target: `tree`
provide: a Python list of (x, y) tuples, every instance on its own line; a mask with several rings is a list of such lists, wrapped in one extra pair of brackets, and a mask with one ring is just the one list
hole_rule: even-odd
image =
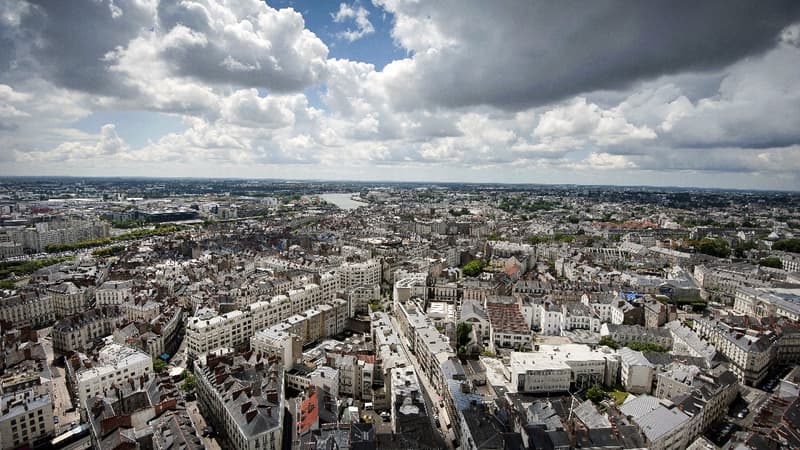
[(625, 346), (633, 350), (642, 352), (663, 353), (668, 353), (669, 349), (661, 345), (653, 343), (639, 342), (630, 342)]
[(166, 368), (167, 364), (162, 359), (158, 358), (157, 358), (153, 360), (153, 369), (155, 373), (160, 373)]
[(484, 263), (480, 260), (473, 260), (468, 263), (462, 267), (464, 275), (469, 276), (475, 276), (481, 273), (484, 267)]
[(591, 387), (586, 391), (586, 398), (590, 400), (595, 403), (599, 403), (608, 397), (607, 395), (600, 385), (595, 385)]
[(695, 244), (695, 248), (698, 252), (704, 254), (721, 258), (725, 258), (729, 256), (731, 252), (728, 243), (720, 239), (704, 238)]
[(470, 335), (472, 331), (472, 324), (465, 322), (459, 322), (456, 329), (457, 345), (460, 347), (465, 346), (469, 343), (471, 339)]
[(195, 388), (196, 383), (195, 378), (193, 374), (186, 369), (184, 372), (184, 380), (181, 385), (181, 389), (185, 392), (192, 392)]
[(621, 346), (610, 336), (603, 336), (599, 341), (599, 345), (602, 345), (607, 346), (615, 350), (619, 348)]
[(794, 238), (788, 239), (779, 240), (774, 243), (772, 247), (775, 250), (790, 252), (795, 253), (800, 253), (800, 238)]
[(759, 266), (781, 269), (784, 267), (780, 259), (776, 257), (767, 257), (759, 261)]

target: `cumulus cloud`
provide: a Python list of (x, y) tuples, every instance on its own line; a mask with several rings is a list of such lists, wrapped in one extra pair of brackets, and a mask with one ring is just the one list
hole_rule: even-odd
[(58, 162), (103, 159), (116, 156), (129, 150), (129, 146), (117, 135), (115, 124), (106, 124), (101, 127), (99, 134), (95, 135), (76, 134), (71, 141), (64, 142), (53, 149), (44, 151), (34, 151), (20, 154), (20, 158), (25, 161), (36, 162)]
[(343, 23), (352, 19), (357, 27), (354, 29), (349, 28), (338, 33), (337, 36), (350, 42), (353, 42), (362, 38), (375, 32), (373, 25), (368, 18), (370, 12), (362, 6), (356, 3), (349, 5), (345, 3), (341, 3), (337, 12), (331, 15), (335, 23)]
[[(326, 43), (306, 28), (302, 14), (290, 8), (276, 9), (261, 1), (183, 0), (88, 0), (67, 6), (57, 2), (11, 0), (0, 3), (0, 133), (3, 168), (10, 173), (34, 173), (86, 167), (132, 168), (148, 174), (174, 174), (177, 166), (189, 175), (228, 175), (361, 177), (376, 174), (392, 177), (459, 179), (464, 173), (479, 174), (490, 180), (537, 181), (557, 173), (565, 181), (593, 180), (625, 173), (625, 180), (670, 180), (670, 173), (700, 182), (730, 179), (742, 183), (800, 188), (800, 136), (796, 122), (800, 114), (800, 56), (798, 2), (772, 2), (756, 5), (738, 0), (647, 6), (603, 1), (582, 3), (374, 0), (392, 22), (391, 37), (408, 54), (379, 68), (369, 62), (329, 57)], [(151, 139), (144, 145), (130, 145), (118, 136), (122, 123), (87, 129), (78, 125), (82, 118), (107, 111), (146, 111), (181, 118), (184, 128)], [(354, 41), (377, 32), (366, 8), (358, 3), (341, 3), (330, 18), (339, 39)]]

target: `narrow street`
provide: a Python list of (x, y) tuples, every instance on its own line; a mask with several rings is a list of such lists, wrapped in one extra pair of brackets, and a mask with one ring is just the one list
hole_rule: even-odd
[[(186, 409), (197, 431), (201, 433), (207, 427), (207, 423), (198, 409), (196, 401), (186, 402)], [(208, 437), (201, 436), (204, 445), (207, 450), (222, 450), (216, 439)]]
[(80, 422), (80, 415), (77, 409), (73, 408), (72, 401), (67, 386), (66, 374), (65, 370), (52, 364), (54, 355), (50, 334), (52, 329), (49, 327), (38, 331), (39, 342), (41, 343), (46, 355), (48, 364), (51, 374), (51, 381), (49, 384), (50, 393), (53, 403), (53, 416), (50, 420), (56, 421), (56, 417), (58, 418), (55, 424), (56, 433), (58, 434), (71, 428), (73, 422), (77, 424)]
[[(450, 421), (446, 410), (440, 407), (438, 401), (439, 395), (432, 386), (426, 373), (422, 371), (420, 363), (414, 354), (409, 349), (409, 344), (406, 336), (402, 332), (392, 312), (389, 315), (393, 328), (400, 338), (401, 347), (406, 358), (412, 365), (417, 373), (417, 377), (423, 389), (424, 397), (426, 405), (433, 427), (437, 429), (442, 437), (447, 448), (453, 448), (451, 439), (446, 424)], [(439, 423), (438, 428), (435, 420), (435, 416), (439, 416)]]

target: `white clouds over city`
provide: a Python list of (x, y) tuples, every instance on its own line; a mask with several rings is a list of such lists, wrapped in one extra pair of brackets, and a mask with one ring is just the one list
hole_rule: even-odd
[[(145, 0), (58, 2), (10, 0), (0, 6), (0, 149), (3, 174), (206, 176), (438, 180), (691, 185), (800, 189), (800, 44), (800, 5), (793, 1), (762, 4), (723, 1), (662, 5), (613, 2), (512, 2), (379, 0), (336, 4), (322, 15), (336, 29), (327, 34), (310, 30), (307, 11), (256, 1), (187, 0), (180, 2)], [(380, 67), (369, 59), (370, 44), (382, 33), (403, 55)], [(117, 118), (120, 111), (151, 113), (153, 123), (133, 124)], [(166, 131), (153, 125), (166, 118), (181, 125)], [(389, 29), (378, 26), (384, 17)]]

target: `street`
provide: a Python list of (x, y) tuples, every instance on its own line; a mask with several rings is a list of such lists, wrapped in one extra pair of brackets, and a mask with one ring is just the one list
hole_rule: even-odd
[[(422, 370), (417, 358), (408, 349), (409, 344), (406, 336), (401, 333), (400, 328), (392, 312), (389, 315), (394, 331), (398, 334), (401, 347), (406, 358), (412, 365), (417, 373), (417, 377), (423, 389), (423, 396), (426, 404), (426, 408), (429, 413), (433, 427), (437, 429), (442, 437), (447, 448), (453, 448), (451, 438), (446, 423), (450, 423), (450, 420), (445, 409), (440, 407), (438, 403), (439, 395), (431, 385), (428, 376)], [(438, 415), (439, 421), (438, 427), (435, 420)]]
[(51, 327), (38, 330), (39, 341), (44, 349), (47, 359), (47, 363), (50, 369), (52, 377), (49, 386), (50, 394), (53, 401), (53, 416), (58, 417), (58, 421), (55, 425), (56, 435), (71, 428), (73, 422), (80, 423), (80, 415), (77, 408), (73, 408), (72, 401), (68, 391), (65, 370), (53, 365), (53, 354), (52, 341), (50, 335), (51, 331)]
[(740, 388), (741, 396), (748, 405), (749, 413), (745, 418), (735, 421), (745, 429), (750, 429), (753, 425), (753, 423), (764, 404), (772, 395), (758, 389), (742, 385)]
[[(197, 431), (202, 432), (207, 427), (207, 423), (198, 409), (196, 401), (186, 402), (187, 411)], [(222, 450), (215, 438), (207, 437), (201, 435), (204, 445), (207, 450)]]

